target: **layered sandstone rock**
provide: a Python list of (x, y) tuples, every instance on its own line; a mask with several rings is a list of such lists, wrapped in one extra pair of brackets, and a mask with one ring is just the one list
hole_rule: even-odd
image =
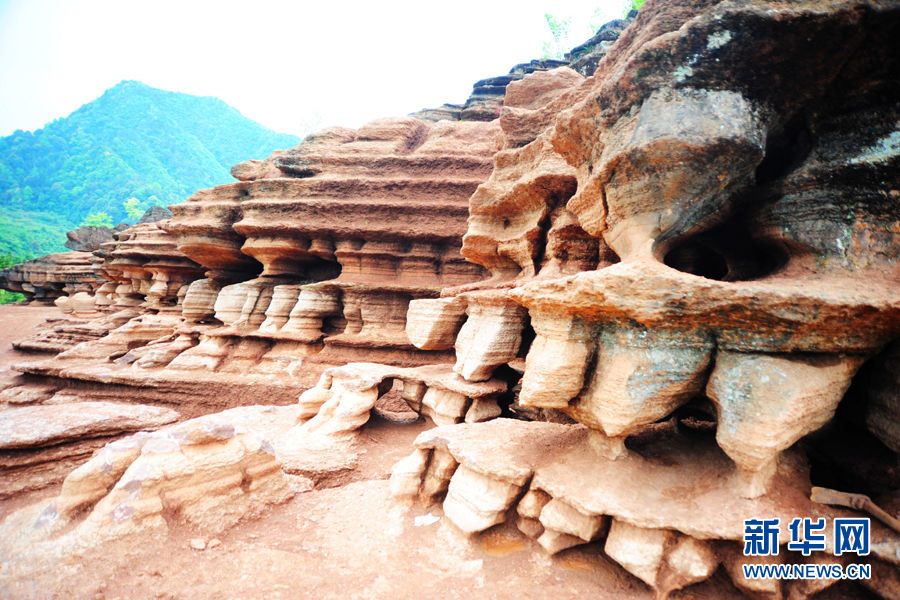
[(506, 107), (515, 106), (517, 101), (513, 95), (516, 83), (534, 73), (549, 71), (559, 71), (566, 67), (586, 77), (593, 74), (599, 63), (632, 20), (634, 16), (630, 15), (628, 19), (614, 20), (602, 26), (592, 38), (574, 48), (561, 60), (546, 58), (538, 59), (515, 65), (508, 74), (479, 80), (473, 86), (472, 92), (464, 104), (445, 104), (439, 107), (420, 110), (409, 115), (418, 119), (435, 122), (444, 120), (457, 121), (490, 121), (504, 116)]
[(475, 83), (470, 96), (461, 108), (460, 115), (460, 120), (489, 121), (497, 118), (503, 105), (507, 86), (511, 83), (521, 79), (528, 74), (538, 71), (543, 71), (565, 66), (567, 62), (553, 59), (540, 59), (514, 66), (507, 75), (493, 77), (481, 80)]
[[(186, 285), (201, 276), (202, 272), (198, 266), (177, 250), (174, 239), (156, 225), (169, 211), (155, 206), (156, 210), (148, 210), (137, 225), (116, 231), (105, 228), (81, 228), (70, 233), (70, 241), (93, 249), (93, 256), (85, 251), (46, 256), (46, 274), (42, 275), (23, 267), (20, 277), (38, 282), (42, 280), (78, 281), (55, 286), (65, 293), (55, 299), (55, 303), (68, 317), (50, 321), (35, 334), (14, 344), (16, 349), (29, 352), (56, 353), (67, 351), (82, 343), (97, 340), (136, 316), (143, 310), (170, 312), (180, 312), (180, 303), (186, 292)], [(72, 267), (77, 264), (90, 274), (79, 275)], [(152, 340), (167, 334), (163, 331)], [(90, 284), (80, 283), (75, 276)], [(65, 257), (66, 260), (55, 259), (50, 257)]]
[(605, 24), (588, 40), (566, 53), (565, 58), (571, 68), (586, 77), (593, 75), (602, 59), (634, 19), (634, 15), (629, 14), (627, 18), (614, 20)]
[[(513, 516), (521, 532), (532, 538), (549, 554), (592, 542), (602, 542), (606, 555), (665, 597), (670, 592), (710, 578), (720, 564), (736, 555), (748, 562), (753, 558), (742, 557), (746, 515), (765, 515), (788, 523), (797, 516), (831, 519), (849, 514), (811, 501), (808, 497), (809, 482), (804, 459), (794, 452), (779, 464), (779, 474), (770, 493), (753, 499), (743, 498), (730, 460), (711, 439), (685, 438), (671, 431), (659, 430), (643, 439), (626, 458), (610, 459), (595, 441), (596, 433), (581, 425), (566, 425), (497, 419), (485, 423), (442, 426), (419, 435), (414, 453), (396, 464), (391, 477), (391, 491), (399, 501), (441, 502), (445, 517), (466, 533), (477, 534)], [(897, 533), (873, 521), (872, 539), (877, 547), (868, 559), (886, 570), (896, 569)], [(783, 550), (772, 560), (787, 563), (814, 562), (817, 558)], [(761, 582), (743, 579), (739, 569), (729, 571), (737, 588), (747, 590)], [(798, 598), (816, 592), (797, 585)], [(874, 586), (889, 597), (891, 588)], [(831, 550), (835, 541), (829, 535), (826, 543)]]
[(423, 109), (409, 115), (418, 119), (435, 122), (443, 120), (460, 121), (490, 121), (502, 116), (504, 107), (509, 106), (512, 100), (508, 93), (511, 85), (534, 73), (555, 70), (565, 67), (569, 67), (583, 76), (591, 76), (601, 60), (633, 19), (630, 15), (628, 19), (614, 20), (602, 26), (592, 38), (576, 47), (566, 54), (563, 60), (544, 58), (515, 65), (508, 74), (479, 80), (473, 86), (472, 92), (464, 104), (445, 104), (436, 108)]
[(117, 436), (138, 430), (154, 429), (179, 419), (178, 413), (168, 408), (107, 402), (69, 402), (60, 394), (58, 400), (55, 389), (18, 386), (4, 390), (1, 397), (13, 406), (0, 411), (0, 469), (3, 473), (0, 496), (9, 496), (17, 493), (41, 488), (59, 482), (71, 469), (88, 459), (93, 451)]
[(154, 205), (147, 209), (143, 215), (137, 221), (136, 225), (140, 225), (150, 223), (154, 223), (172, 218), (173, 214), (169, 209), (163, 206)]
[[(138, 306), (158, 311), (175, 310), (185, 292), (182, 288), (202, 276), (202, 269), (176, 248), (176, 240), (160, 228), (159, 222), (145, 222), (118, 233), (115, 240), (101, 245), (99, 253), (103, 258), (97, 267), (100, 273), (108, 283), (98, 293), (97, 304), (114, 308)], [(116, 289), (107, 292), (114, 284)]]
[(29, 301), (51, 302), (60, 297), (81, 292), (91, 292), (105, 281), (92, 270), (91, 253), (74, 251), (69, 252), (51, 254), (15, 265), (0, 271), (0, 287), (7, 290), (24, 294)]
[[(519, 404), (561, 409), (616, 441), (620, 454), (625, 437), (666, 416), (693, 398), (706, 395), (715, 402), (720, 426), (719, 441), (748, 477), (748, 495), (762, 492), (779, 450), (829, 421), (861, 363), (900, 332), (900, 299), (895, 292), (897, 273), (888, 249), (896, 246), (897, 214), (887, 208), (895, 158), (889, 149), (874, 150), (892, 122), (879, 100), (890, 88), (883, 84), (844, 100), (830, 71), (813, 70), (777, 89), (743, 80), (744, 64), (758, 64), (761, 50), (748, 39), (730, 43), (747, 18), (785, 31), (784, 62), (773, 63), (772, 69), (797, 69), (817, 47), (805, 47), (800, 34), (843, 32), (845, 17), (863, 18), (866, 7), (848, 4), (825, 12), (812, 8), (787, 11), (776, 22), (748, 7), (725, 6), (689, 14), (684, 6), (658, 7), (645, 13), (588, 80), (552, 72), (534, 74), (509, 91), (510, 118), (501, 121), (508, 149), (498, 153), (491, 178), (473, 195), (463, 255), (491, 270), (495, 281), (510, 280), (511, 291), (478, 292), (526, 307), (536, 336), (528, 351)], [(501, 350), (501, 339), (473, 345), (481, 356), (462, 354), (472, 330), (484, 327), (466, 322), (457, 334), (457, 372), (477, 380), (516, 356), (515, 349)], [(897, 60), (890, 52), (842, 48), (862, 91), (872, 74), (861, 70), (864, 60), (875, 64)], [(804, 391), (785, 401), (797, 414), (773, 406), (766, 384), (782, 388), (790, 380)], [(562, 102), (572, 107), (530, 142), (541, 112), (559, 114)], [(861, 201), (845, 213), (838, 212), (839, 194), (848, 184)], [(821, 106), (816, 119), (793, 117), (799, 106)], [(660, 43), (670, 50), (665, 63), (648, 62)], [(471, 291), (455, 291), (471, 305), (485, 302)], [(687, 24), (677, 35), (663, 36), (678, 20)], [(822, 132), (814, 142), (803, 136), (811, 128)], [(762, 403), (747, 417), (754, 393)], [(715, 351), (719, 357), (711, 376), (707, 368)], [(781, 353), (807, 353), (797, 358), (778, 359)], [(526, 111), (513, 118), (516, 103)], [(856, 117), (845, 114), (850, 101)]]
[(303, 431), (311, 434), (338, 437), (360, 428), (367, 420), (378, 399), (389, 391), (398, 381), (403, 387), (402, 397), (412, 411), (429, 416), (436, 423), (478, 422), (498, 416), (501, 412), (496, 399), (507, 390), (505, 382), (497, 380), (473, 383), (469, 382), (452, 372), (449, 365), (438, 365), (408, 368), (400, 368), (368, 363), (352, 363), (324, 371), (318, 385), (300, 396), (301, 418), (314, 417), (303, 426)]
[(445, 104), (440, 107), (420, 110), (409, 116), (426, 121), (439, 121), (443, 120), (458, 121), (491, 121), (497, 118), (504, 103), (504, 99), (507, 87), (510, 83), (520, 80), (528, 74), (566, 66), (568, 61), (550, 59), (539, 59), (515, 65), (508, 74), (479, 80), (473, 86), (473, 90), (464, 104)]
[(497, 123), (429, 123), (407, 118), (376, 121), (358, 130), (331, 129), (312, 136), (294, 150), (277, 152), (265, 161), (234, 167), (241, 182), (199, 192), (175, 208), (174, 219), (132, 226), (96, 252), (96, 268), (107, 281), (90, 301), (106, 314), (93, 320), (57, 324), (18, 344), (21, 349), (61, 352), (51, 360), (19, 365), (28, 374), (90, 384), (89, 397), (100, 399), (106, 394), (93, 384), (125, 389), (149, 401), (177, 388), (180, 399), (199, 393), (210, 406), (226, 407), (255, 401), (257, 390), (265, 389), (273, 402), (290, 402), (317, 380), (322, 370), (357, 358), (402, 366), (451, 361), (453, 355), (445, 349), (419, 350), (406, 336), (406, 314), (411, 300), (438, 297), (442, 288), (483, 278), (484, 270), (462, 258), (459, 251), (467, 213), (467, 199), (488, 174), (498, 131)]
[[(98, 339), (105, 336), (113, 329), (117, 328), (138, 315), (138, 311), (126, 309), (91, 319), (83, 318), (68, 318), (50, 319), (41, 326), (37, 332), (26, 338), (13, 342), (13, 347), (17, 350), (32, 353), (38, 353), (57, 354), (68, 350), (81, 343)], [(90, 303), (92, 311), (96, 308), (96, 294)]]
[(177, 516), (206, 531), (217, 534), (267, 504), (281, 502), (292, 495), (287, 480), (282, 473), (271, 442), (258, 432), (264, 429), (271, 433), (277, 429), (276, 417), (290, 423), (289, 411), (271, 408), (247, 407), (194, 419), (150, 434), (142, 433), (111, 443), (66, 478), (55, 504), (57, 513), (63, 522), (76, 516), (88, 506), (92, 511), (79, 526), (80, 535), (123, 535), (137, 528), (165, 526), (165, 517)]
[[(176, 313), (181, 310), (178, 305), (185, 295), (187, 283), (199, 277), (201, 272), (198, 266), (188, 259), (175, 248), (174, 240), (154, 223), (144, 223), (116, 233), (114, 240), (101, 244), (92, 260), (94, 272), (103, 277), (104, 284), (95, 287), (92, 294), (80, 292), (58, 299), (56, 303), (65, 312), (73, 317), (60, 322), (50, 322), (35, 334), (14, 344), (17, 349), (32, 352), (62, 353), (72, 350), (79, 345), (106, 337), (109, 332), (125, 324), (143, 311)], [(107, 352), (80, 349), (76, 354), (81, 357), (106, 359), (119, 348), (111, 337), (97, 343), (111, 349)], [(144, 343), (172, 334), (174, 321), (172, 326), (142, 335)], [(120, 355), (133, 348), (138, 340), (129, 335), (121, 347)]]
[[(330, 468), (335, 469), (354, 463), (356, 456), (356, 438), (373, 413), (400, 423), (412, 423), (423, 415), (436, 424), (469, 423), (486, 421), (497, 417), (503, 412), (499, 402), (507, 390), (507, 382), (495, 379), (474, 383), (466, 381), (453, 372), (450, 364), (405, 368), (369, 363), (352, 363), (326, 370), (316, 385), (302, 394), (299, 400), (299, 423), (286, 435), (278, 450), (283, 457), (286, 472), (306, 475)], [(387, 412), (378, 409), (379, 405), (389, 408)]]
[[(472, 197), (462, 255), (492, 271), (487, 282), (444, 290), (441, 300), (419, 300), (410, 311), (417, 345), (456, 348), (456, 373), (475, 382), (503, 368), (521, 369), (522, 379), (514, 406), (560, 411), (589, 428), (571, 452), (616, 470), (640, 463), (646, 472), (592, 472), (588, 466), (564, 474), (578, 458), (555, 458), (553, 484), (519, 457), (541, 452), (553, 435), (511, 423), (475, 437), (461, 431), (454, 452), (446, 443), (420, 439), (418, 452), (397, 466), (395, 492), (433, 502), (445, 492), (444, 513), (465, 532), (480, 532), (504, 520), (521, 497), (520, 526), (551, 553), (606, 536), (606, 554), (662, 594), (708, 577), (729, 552), (701, 540), (740, 540), (744, 516), (756, 511), (822, 511), (808, 501), (797, 443), (830, 423), (844, 400), (846, 415), (891, 445), (896, 414), (886, 392), (892, 388), (892, 354), (884, 355), (866, 407), (846, 404), (858, 368), (900, 335), (900, 301), (896, 255), (900, 217), (893, 201), (897, 186), (896, 104), (900, 89), (887, 73), (900, 59), (891, 44), (877, 44), (900, 19), (897, 7), (851, 2), (774, 7), (767, 3), (648, 3), (635, 22), (605, 54), (591, 78), (564, 70), (536, 73), (508, 86), (501, 122), (504, 149), (496, 154), (493, 174)], [(589, 506), (627, 480), (659, 491), (669, 469), (682, 489), (717, 489), (710, 504), (675, 493), (672, 502), (628, 492), (628, 507)], [(832, 474), (831, 480), (897, 487), (896, 469), (886, 475)], [(675, 431), (674, 439), (650, 453), (670, 462), (653, 464), (640, 440), (661, 428)], [(473, 453), (509, 447), (511, 438), (526, 440), (513, 455), (499, 457), (491, 474)], [(442, 465), (460, 463), (458, 481), (442, 466), (439, 484), (428, 471), (432, 454)], [(840, 450), (818, 444), (815, 459), (829, 462)], [(726, 526), (714, 517), (726, 504), (737, 520)], [(718, 482), (711, 485), (692, 480), (691, 470)], [(583, 496), (571, 493), (592, 480), (596, 486)], [(890, 582), (883, 578), (873, 588), (889, 595)], [(635, 506), (648, 508), (646, 519), (632, 512)], [(896, 453), (878, 464), (897, 465)], [(690, 432), (714, 429), (716, 438)], [(796, 586), (800, 598), (816, 591)], [(753, 587), (736, 577), (740, 590)]]
[(143, 531), (163, 533), (182, 522), (203, 533), (217, 534), (231, 527), (241, 519), (257, 515), (268, 506), (286, 501), (293, 496), (290, 480), (282, 471), (274, 450), (279, 438), (296, 419), (296, 407), (255, 407), (240, 408), (179, 423), (152, 433), (143, 431), (108, 444), (66, 477), (57, 496), (13, 513), (0, 526), (3, 540), (0, 550), (7, 564), (15, 564), (17, 572), (28, 573), (64, 556), (71, 556), (107, 541)]
[[(189, 288), (184, 303), (198, 319), (213, 317), (228, 327), (205, 335), (228, 338), (230, 344), (266, 343), (269, 357), (290, 357), (305, 364), (340, 364), (357, 357), (404, 365), (448, 359), (445, 353), (416, 350), (405, 334), (406, 313), (411, 299), (437, 296), (441, 287), (477, 280), (483, 272), (459, 256), (459, 240), (463, 232), (468, 196), (486, 176), (495, 146), (496, 125), (479, 123), (428, 123), (408, 118), (376, 121), (358, 130), (330, 129), (309, 137), (298, 148), (277, 153), (264, 162), (241, 165), (234, 170), (243, 181), (199, 193), (174, 209), (176, 217), (163, 226), (178, 239), (179, 248), (207, 268), (208, 283)], [(263, 357), (264, 369), (277, 369), (280, 361)], [(282, 359), (282, 372), (290, 366)]]
[[(278, 424), (250, 409), (266, 426), (239, 432), (211, 418), (111, 445), (73, 475), (43, 517), (28, 513), (11, 525), (55, 537), (65, 526), (88, 537), (163, 525), (169, 507), (193, 524), (206, 527), (215, 512), (237, 516), (284, 497), (284, 471), (302, 475), (351, 469), (359, 433), (374, 412), (399, 423), (425, 416), (440, 426), (419, 436), (412, 454), (395, 465), (389, 486), (398, 501), (441, 504), (446, 520), (473, 536), (509, 520), (549, 555), (589, 543), (662, 596), (710, 578), (720, 567), (739, 591), (765, 597), (807, 598), (834, 583), (748, 580), (741, 571), (744, 519), (859, 516), (809, 500), (811, 484), (885, 494), (898, 488), (896, 341), (900, 334), (897, 102), (900, 55), (892, 42), (900, 11), (893, 3), (666, 2), (650, 0), (629, 28), (614, 23), (569, 56), (573, 66), (479, 82), (471, 111), (447, 105), (427, 116), (438, 123), (412, 118), (379, 120), (356, 130), (333, 128), (313, 135), (296, 148), (233, 168), (239, 182), (196, 193), (159, 227), (141, 225), (100, 251), (104, 275), (117, 283), (97, 294), (121, 312), (106, 316), (109, 334), (19, 369), (45, 379), (44, 389), (9, 388), (0, 399), (9, 404), (139, 390), (140, 397), (181, 407), (182, 417), (246, 402), (295, 403), (277, 410)], [(895, 586), (900, 537), (873, 519), (870, 590), (890, 598)], [(820, 563), (782, 547), (771, 563)], [(497, 418), (510, 413), (545, 423)], [(81, 391), (56, 390), (61, 379)], [(834, 554), (834, 538), (826, 534), (826, 553)]]

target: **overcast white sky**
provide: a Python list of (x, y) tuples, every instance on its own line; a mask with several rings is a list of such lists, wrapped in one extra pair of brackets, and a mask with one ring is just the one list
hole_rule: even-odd
[(123, 79), (137, 80), (162, 89), (221, 98), (248, 117), (276, 131), (301, 135), (331, 125), (357, 127), (373, 118), (400, 115), (447, 102), (463, 102), (477, 79), (505, 74), (514, 64), (541, 57), (543, 43), (551, 38), (543, 13), (572, 17), (571, 47), (589, 38), (588, 21), (602, 22), (621, 17), (626, 0), (522, 0), (518, 1), (460, 0), (454, 2), (321, 0), (314, 2), (278, 0), (241, 1), (225, 0), (0, 0), (0, 137), (19, 129), (33, 130), (80, 107)]

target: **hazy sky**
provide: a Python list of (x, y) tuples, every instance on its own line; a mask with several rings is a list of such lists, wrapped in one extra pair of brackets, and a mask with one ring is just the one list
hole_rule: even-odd
[(589, 38), (588, 21), (599, 8), (604, 18), (594, 14), (594, 23), (621, 17), (625, 0), (522, 0), (518, 1), (458, 0), (452, 3), (391, 1), (356, 2), (340, 0), (298, 1), (88, 0), (0, 0), (0, 137), (19, 129), (33, 130), (70, 113), (125, 78), (163, 89), (219, 97), (248, 117), (276, 131), (301, 135), (332, 124), (356, 127), (377, 117), (401, 115), (447, 102), (464, 102), (476, 80), (506, 73), (514, 64), (541, 57), (543, 43), (551, 39), (543, 13), (572, 17), (571, 46)]

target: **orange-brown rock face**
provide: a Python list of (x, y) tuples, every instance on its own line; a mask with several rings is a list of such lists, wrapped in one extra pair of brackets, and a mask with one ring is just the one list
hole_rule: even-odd
[(116, 235), (117, 239), (102, 245), (99, 254), (104, 256), (97, 269), (107, 281), (116, 284), (113, 294), (103, 294), (99, 304), (116, 307), (139, 305), (152, 310), (175, 310), (186, 291), (181, 289), (202, 276), (202, 269), (177, 249), (175, 239), (155, 222), (136, 225)]
[[(71, 469), (88, 459), (93, 451), (125, 432), (153, 429), (176, 420), (179, 414), (168, 408), (109, 402), (67, 402), (60, 403), (12, 407), (2, 411), (0, 422), (0, 470), (3, 474), (3, 482), (0, 486), (0, 497), (6, 497), (25, 490), (37, 489), (62, 480)], [(12, 398), (8, 391), (5, 399)]]
[[(898, 3), (650, 0), (616, 43), (598, 48), (595, 74), (563, 68), (502, 82), (505, 103), (490, 122), (382, 120), (356, 130), (329, 128), (291, 150), (233, 168), (239, 182), (195, 193), (161, 229), (135, 229), (108, 251), (102, 270), (118, 284), (105, 292), (110, 304), (131, 308), (105, 317), (109, 334), (18, 369), (68, 384), (84, 396), (129, 393), (152, 402), (176, 405), (184, 418), (235, 404), (296, 402), (295, 408), (260, 407), (181, 425), (110, 446), (69, 478), (56, 502), (62, 524), (91, 536), (115, 519), (118, 503), (140, 495), (147, 504), (121, 531), (161, 522), (156, 502), (172, 493), (190, 523), (210, 519), (194, 471), (221, 491), (208, 507), (245, 493), (236, 472), (250, 466), (266, 475), (260, 497), (244, 497), (248, 509), (283, 499), (284, 482), (277, 470), (301, 473), (345, 471), (360, 429), (387, 398), (403, 417), (425, 415), (440, 426), (419, 436), (413, 452), (395, 465), (389, 487), (399, 501), (441, 502), (444, 518), (466, 534), (479, 534), (509, 519), (549, 555), (589, 543), (663, 597), (721, 573), (752, 597), (807, 598), (832, 585), (837, 598), (850, 582), (754, 580), (743, 576), (742, 563), (846, 563), (827, 534), (824, 552), (809, 558), (786, 546), (789, 522), (804, 517), (832, 520), (852, 513), (809, 499), (814, 484), (889, 499), (899, 487), (898, 339), (900, 335), (898, 72), (900, 54), (893, 39), (900, 23)], [(872, 511), (869, 591), (895, 598), (900, 538), (883, 514)], [(781, 519), (775, 556), (743, 556), (746, 519)], [(19, 403), (66, 399), (69, 391), (11, 386), (0, 399)], [(129, 476), (159, 466), (159, 448), (180, 465), (169, 478)], [(241, 423), (278, 431), (272, 443), (232, 428)], [(860, 509), (870, 504), (835, 491), (844, 506)], [(198, 268), (173, 251), (162, 230)], [(107, 474), (104, 459), (122, 468)], [(198, 460), (177, 462), (181, 451)]]
[[(112, 330), (124, 324), (143, 310), (179, 314), (188, 283), (202, 276), (202, 269), (177, 250), (174, 239), (153, 222), (136, 225), (116, 234), (113, 241), (102, 243), (92, 257), (89, 253), (74, 252), (63, 255), (85, 255), (74, 258), (88, 262), (90, 286), (83, 284), (67, 286), (68, 295), (56, 299), (55, 303), (69, 316), (65, 319), (49, 322), (33, 335), (13, 344), (17, 349), (31, 352), (56, 353), (67, 351), (79, 344), (103, 338)], [(58, 278), (66, 276), (66, 267), (57, 261)], [(105, 359), (113, 351), (97, 354)], [(107, 344), (114, 338), (108, 338), (102, 343)], [(126, 344), (123, 352), (131, 348)], [(149, 339), (160, 337), (162, 333)]]
[(464, 122), (427, 123), (413, 118), (378, 120), (358, 130), (335, 128), (312, 135), (296, 148), (275, 154), (268, 159), (234, 167), (241, 182), (199, 192), (173, 210), (176, 217), (163, 226), (178, 239), (179, 249), (207, 268), (208, 285), (189, 290), (184, 303), (226, 324), (229, 329), (209, 334), (277, 341), (274, 356), (283, 350), (296, 357), (301, 345), (304, 359), (337, 365), (352, 359), (368, 359), (405, 366), (450, 358), (439, 353), (417, 350), (405, 336), (406, 313), (411, 299), (437, 296), (442, 287), (475, 281), (483, 276), (483, 269), (464, 260), (459, 251), (470, 195), (488, 175), (499, 132), (496, 123)]
[(87, 320), (97, 316), (94, 298), (95, 291), (103, 286), (105, 281), (96, 271), (93, 264), (93, 257), (90, 252), (74, 251), (48, 255), (13, 266), (0, 272), (0, 288), (22, 293), (31, 301), (45, 303), (52, 302), (61, 309), (66, 316), (46, 323), (34, 334), (13, 344), (16, 349), (31, 352), (60, 352), (78, 343), (104, 335), (109, 328), (98, 331), (86, 329)]
[(16, 265), (0, 271), (0, 288), (24, 294), (28, 300), (36, 300), (50, 302), (65, 295), (73, 295), (79, 292), (90, 292), (103, 283), (103, 279), (94, 273), (91, 262), (92, 255), (88, 252), (73, 251), (51, 254)]
[(341, 272), (343, 280), (358, 282), (391, 282), (438, 286), (470, 281), (481, 273), (458, 256), (458, 239), (463, 232), (468, 198), (488, 174), (495, 143), (495, 126), (478, 123), (427, 123), (409, 118), (377, 121), (358, 130), (330, 129), (311, 136), (295, 149), (278, 154), (272, 161), (282, 176), (274, 179), (270, 168), (242, 175), (248, 180), (199, 192), (174, 209), (176, 217), (163, 226), (178, 238), (179, 248), (209, 270), (208, 277), (221, 281), (249, 279), (258, 274), (264, 277), (286, 277), (299, 281), (330, 279)]
[[(749, 9), (718, 8), (697, 16), (679, 35), (680, 44), (703, 43), (701, 54), (645, 68), (653, 44), (641, 44), (636, 30), (601, 64), (588, 100), (575, 105), (545, 135), (577, 173), (578, 189), (566, 205), (588, 234), (602, 239), (622, 260), (619, 264), (556, 281), (534, 281), (510, 294), (543, 320), (552, 315), (595, 331), (587, 340), (567, 337), (598, 356), (593, 372), (585, 366), (589, 387), (567, 400), (570, 414), (615, 438), (665, 416), (693, 397), (706, 395), (716, 405), (720, 444), (751, 482), (748, 494), (762, 493), (779, 452), (830, 420), (861, 362), (900, 333), (896, 259), (898, 215), (888, 198), (897, 181), (890, 141), (893, 111), (879, 107), (890, 86), (862, 83), (878, 76), (861, 65), (896, 61), (889, 51), (870, 57), (864, 49), (839, 48), (862, 91), (846, 99), (829, 68), (804, 66), (812, 49), (798, 39), (804, 34), (843, 36), (844, 18), (864, 18), (864, 7), (848, 5), (817, 15), (813, 26), (799, 13), (787, 13), (777, 25)], [(745, 31), (747, 19), (798, 35), (780, 52), (777, 66), (756, 44), (735, 43), (736, 30)], [(791, 66), (804, 74), (776, 89), (739, 76), (744, 65), (762, 62), (775, 70)], [(793, 418), (765, 391), (768, 384), (784, 389), (788, 381), (798, 381), (803, 392), (785, 402), (799, 411)], [(645, 33), (664, 23), (666, 8), (646, 15)], [(712, 352), (719, 353), (707, 384), (703, 370)], [(817, 117), (795, 116), (799, 107), (817, 106)], [(538, 332), (533, 362), (542, 364), (542, 335)], [(739, 85), (727, 87), (723, 73), (732, 73)], [(647, 397), (628, 386), (659, 390)], [(527, 369), (522, 391), (533, 387)], [(583, 126), (587, 122), (607, 125), (590, 131)], [(807, 356), (775, 358), (780, 353), (803, 353)], [(526, 392), (523, 403), (542, 403)], [(623, 422), (629, 406), (641, 406)], [(628, 64), (620, 77), (608, 76)], [(603, 420), (608, 410), (617, 424)], [(875, 25), (870, 35), (882, 35)]]
[[(751, 8), (718, 7), (689, 14), (684, 6), (658, 7), (643, 14), (587, 81), (571, 71), (536, 73), (510, 86), (502, 125), (506, 148), (496, 155), (494, 172), (473, 196), (462, 254), (492, 271), (494, 281), (509, 281), (497, 291), (463, 292), (471, 319), (479, 320), (487, 298), (499, 295), (527, 308), (536, 336), (528, 352), (520, 404), (559, 409), (620, 441), (704, 394), (715, 404), (720, 424), (750, 425), (743, 413), (754, 392), (746, 390), (748, 380), (764, 396), (766, 378), (800, 379), (813, 404), (779, 426), (771, 419), (783, 410), (760, 398), (758, 429), (734, 434), (720, 430), (720, 442), (735, 434), (751, 446), (766, 427), (786, 428), (757, 449), (729, 453), (753, 481), (771, 472), (778, 453), (830, 419), (860, 363), (900, 333), (900, 297), (897, 292), (898, 215), (890, 199), (897, 182), (894, 112), (880, 104), (894, 90), (862, 66), (868, 62), (893, 64), (898, 58), (886, 50), (869, 57), (866, 49), (839, 49), (861, 91), (846, 99), (832, 72), (819, 65), (801, 67), (817, 50), (801, 41), (802, 34), (842, 37), (846, 18), (868, 18), (865, 7), (849, 4), (822, 13), (812, 6), (771, 21)], [(467, 322), (457, 338), (457, 368), (484, 378), (497, 363), (481, 340), (470, 343)], [(776, 62), (744, 33), (749, 20), (790, 34)], [(774, 69), (797, 68), (804, 76), (775, 89), (746, 76), (744, 66), (764, 60)], [(460, 346), (475, 348), (486, 371), (472, 364), (472, 351), (459, 355)], [(817, 116), (795, 116), (800, 107), (817, 106)], [(807, 356), (774, 360), (767, 355), (804, 352)], [(688, 24), (667, 39), (677, 18)], [(650, 63), (664, 47), (667, 61)], [(715, 352), (735, 362), (716, 361), (710, 377)], [(543, 122), (550, 126), (534, 138), (533, 131)], [(513, 328), (493, 343), (514, 338)]]
[[(53, 359), (19, 366), (33, 375), (140, 389), (136, 394), (153, 401), (176, 386), (185, 398), (197, 393), (217, 407), (255, 402), (261, 389), (272, 402), (291, 402), (328, 367), (362, 359), (404, 366), (453, 361), (447, 348), (419, 350), (406, 335), (406, 316), (411, 300), (438, 297), (442, 288), (483, 279), (485, 270), (459, 255), (470, 195), (488, 175), (499, 129), (497, 123), (424, 122), (406, 118), (377, 121), (358, 130), (332, 129), (316, 134), (294, 149), (234, 167), (240, 182), (198, 192), (183, 204), (174, 206), (172, 220), (136, 225), (99, 249), (97, 268), (107, 281), (97, 292), (95, 304), (112, 314), (77, 325), (80, 338), (71, 325), (53, 329), (30, 344), (37, 350), (66, 350)], [(153, 391), (145, 384), (150, 376), (157, 384)]]
[[(891, 349), (868, 367), (866, 379), (853, 379), (860, 367), (900, 335), (900, 231), (897, 111), (900, 87), (888, 73), (900, 64), (900, 52), (886, 41), (900, 21), (900, 7), (865, 3), (650, 2), (587, 79), (567, 69), (532, 74), (509, 86), (500, 120), (504, 139), (489, 179), (472, 196), (462, 255), (492, 272), (489, 281), (444, 290), (442, 298), (417, 300), (409, 312), (410, 339), (423, 347), (456, 347), (456, 372), (467, 381), (485, 381), (506, 364), (523, 373), (515, 406), (561, 412), (589, 428), (588, 445), (601, 465), (643, 464), (645, 485), (656, 489), (665, 477), (652, 463), (664, 455), (685, 471), (721, 459), (724, 471), (701, 484), (736, 502), (774, 499), (781, 477), (794, 477), (795, 494), (809, 488), (805, 473), (783, 474), (790, 454), (814, 443), (813, 481), (859, 438), (874, 448), (875, 436), (896, 449), (896, 409), (888, 398), (897, 372)], [(471, 454), (480, 443), (449, 446), (461, 467), (445, 483), (444, 512), (465, 531), (481, 531), (499, 522), (520, 497), (521, 528), (550, 552), (607, 536), (606, 553), (661, 594), (711, 575), (720, 560), (695, 539), (689, 525), (678, 523), (677, 508), (655, 504), (653, 522), (640, 523), (622, 506), (587, 507), (616, 484), (602, 484), (579, 500), (567, 493), (584, 489), (585, 470), (558, 477), (553, 484), (522, 495), (529, 473), (515, 474), (507, 463), (493, 472)], [(874, 453), (886, 475), (863, 475), (846, 468), (821, 478), (820, 484), (877, 493), (898, 487), (896, 451)], [(417, 479), (401, 468), (397, 488), (432, 487), (426, 465), (447, 444), (429, 439), (408, 462), (423, 466)], [(674, 450), (692, 435), (704, 436), (705, 451)], [(670, 428), (676, 424), (716, 434), (690, 434)], [(710, 518), (720, 510), (715, 501), (699, 511)], [(674, 435), (654, 450), (643, 441)], [(856, 425), (834, 425), (839, 411)], [(505, 431), (494, 441), (508, 444), (513, 434)], [(723, 532), (700, 537), (729, 539)]]

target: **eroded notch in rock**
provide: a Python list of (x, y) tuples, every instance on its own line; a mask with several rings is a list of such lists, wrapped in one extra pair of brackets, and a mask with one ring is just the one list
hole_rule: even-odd
[(743, 224), (744, 219), (739, 215), (733, 219), (705, 233), (675, 242), (665, 250), (662, 259), (666, 265), (680, 271), (719, 281), (745, 281), (763, 278), (774, 273), (783, 267), (788, 261), (788, 254), (781, 246), (771, 241), (754, 238)]

